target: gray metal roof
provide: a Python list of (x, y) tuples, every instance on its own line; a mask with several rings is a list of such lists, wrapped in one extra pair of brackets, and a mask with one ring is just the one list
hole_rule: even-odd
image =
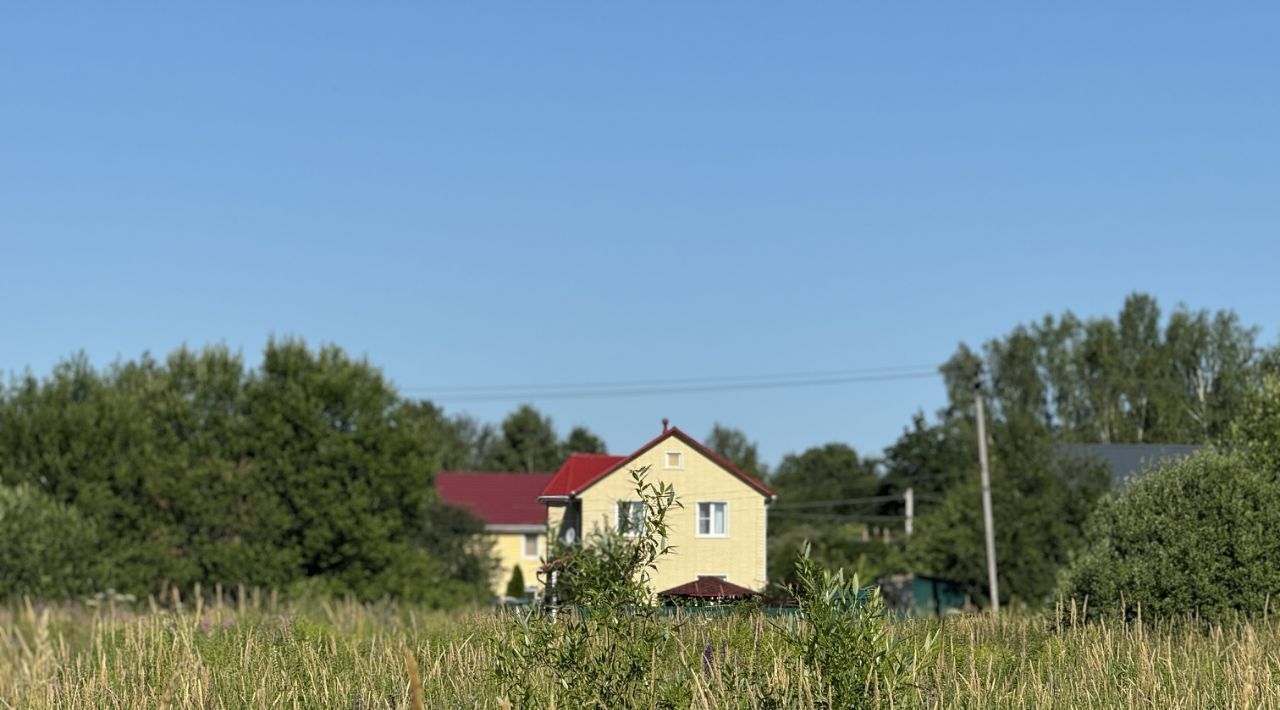
[(1063, 444), (1058, 448), (1065, 454), (1076, 457), (1097, 459), (1105, 463), (1112, 472), (1113, 480), (1118, 484), (1123, 484), (1126, 480), (1162, 463), (1181, 459), (1192, 455), (1200, 449), (1202, 445), (1178, 444)]

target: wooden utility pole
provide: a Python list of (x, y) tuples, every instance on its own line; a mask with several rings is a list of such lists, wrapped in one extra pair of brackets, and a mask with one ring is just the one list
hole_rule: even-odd
[(979, 458), (980, 462), (981, 488), (989, 587), (992, 614), (999, 614), (999, 597), (994, 536), (994, 526), (990, 488), (983, 394), (981, 364), (975, 372), (973, 385), (975, 402)]
[(913, 531), (914, 505), (914, 492), (913, 488), (909, 487), (904, 490), (905, 518), (905, 534), (909, 537)]

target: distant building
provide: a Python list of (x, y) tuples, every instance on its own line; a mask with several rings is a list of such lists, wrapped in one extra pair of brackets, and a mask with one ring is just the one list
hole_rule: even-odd
[(1098, 460), (1107, 466), (1116, 485), (1123, 486), (1128, 480), (1141, 474), (1149, 468), (1188, 457), (1196, 453), (1202, 447), (1198, 445), (1176, 444), (1064, 444), (1059, 447), (1059, 451), (1070, 457)]
[(549, 509), (550, 530), (565, 544), (579, 543), (595, 528), (612, 528), (625, 534), (643, 524), (644, 504), (637, 498), (629, 471), (648, 466), (650, 482), (671, 484), (682, 508), (669, 511), (667, 540), (675, 552), (658, 560), (649, 580), (654, 594), (683, 595), (712, 591), (711, 597), (732, 596), (759, 591), (767, 586), (767, 507), (775, 497), (773, 490), (710, 450), (695, 439), (664, 421), (662, 433), (628, 456), (576, 455), (569, 457), (538, 497)]
[(767, 506), (774, 498), (774, 491), (664, 420), (662, 433), (629, 455), (576, 454), (569, 456), (555, 474), (446, 472), (435, 477), (441, 500), (470, 511), (485, 522), (484, 537), (492, 542), (499, 565), (491, 584), (495, 595), (502, 595), (515, 567), (519, 567), (528, 591), (538, 590), (540, 570), (547, 561), (548, 532), (564, 545), (579, 544), (596, 529), (614, 529), (626, 534), (644, 523), (644, 503), (637, 498), (629, 471), (647, 466), (652, 483), (670, 483), (682, 507), (669, 510), (667, 540), (675, 550), (659, 560), (649, 579), (654, 595), (715, 599), (734, 598), (753, 594), (767, 587)]
[(491, 587), (495, 596), (503, 596), (515, 567), (520, 568), (526, 591), (531, 594), (537, 592), (537, 571), (546, 552), (545, 542), (547, 510), (538, 500), (538, 495), (554, 477), (549, 473), (512, 473), (444, 472), (437, 475), (435, 482), (438, 495), (445, 502), (469, 511), (484, 522), (484, 538), (491, 543), (498, 566), (491, 580)]

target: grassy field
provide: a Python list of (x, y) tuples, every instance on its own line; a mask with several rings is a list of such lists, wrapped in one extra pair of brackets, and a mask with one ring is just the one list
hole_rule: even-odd
[[(509, 707), (492, 672), (494, 643), (510, 640), (513, 621), (489, 611), (447, 613), (349, 603), (281, 605), (263, 598), (240, 607), (229, 604), (183, 605), (180, 610), (18, 605), (0, 611), (0, 708), (412, 708), (418, 692), (424, 708)], [(1163, 708), (1280, 707), (1280, 624), (1265, 622), (1199, 629), (1193, 624), (1072, 624), (1066, 612), (1048, 616), (1021, 615), (891, 623), (888, 633), (909, 647), (940, 630), (937, 654), (914, 669), (908, 690), (892, 694), (868, 687), (873, 703), (885, 707), (1159, 707)], [(699, 708), (753, 707), (775, 702), (787, 707), (823, 707), (824, 700), (812, 677), (789, 656), (773, 622), (755, 613), (730, 618), (676, 620), (675, 644), (655, 661), (663, 674), (688, 690), (688, 705)], [(624, 707), (635, 699), (610, 698), (606, 707)], [(555, 678), (549, 672), (540, 679), (553, 693)]]

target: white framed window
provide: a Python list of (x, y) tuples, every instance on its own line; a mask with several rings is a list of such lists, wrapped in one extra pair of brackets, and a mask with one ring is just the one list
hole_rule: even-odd
[(526, 559), (538, 559), (540, 552), (540, 535), (533, 533), (526, 533), (523, 537), (523, 557)]
[(697, 507), (697, 522), (696, 533), (697, 537), (727, 537), (728, 532), (727, 509), (727, 502), (698, 502)]
[(683, 452), (675, 451), (667, 451), (664, 456), (664, 469), (671, 470), (681, 470), (684, 468), (683, 461)]
[(633, 537), (643, 534), (645, 527), (645, 516), (646, 512), (645, 505), (642, 501), (618, 501), (616, 515), (617, 531), (627, 536)]

